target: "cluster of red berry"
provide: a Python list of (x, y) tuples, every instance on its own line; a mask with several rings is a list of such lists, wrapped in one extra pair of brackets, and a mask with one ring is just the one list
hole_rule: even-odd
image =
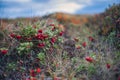
[(2, 49), (4, 50), (0, 50), (1, 54), (5, 55), (6, 53), (7, 55), (8, 51), (7, 49)]

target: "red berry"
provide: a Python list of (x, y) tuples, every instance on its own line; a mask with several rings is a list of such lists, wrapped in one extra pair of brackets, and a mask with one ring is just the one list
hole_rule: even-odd
[(56, 39), (54, 36), (52, 39), (51, 37), (51, 43), (55, 43)]
[(11, 32), (10, 37), (15, 38), (16, 35), (13, 33), (12, 34)]
[(1, 53), (5, 55), (6, 53), (7, 55), (8, 50), (1, 50)]
[(41, 71), (40, 67), (39, 69), (38, 67), (36, 70), (37, 73), (40, 73)]
[(44, 39), (43, 34), (39, 33), (36, 35), (36, 37), (37, 39), (42, 40)]
[(53, 31), (57, 28), (54, 27), (53, 26), (51, 30)]
[(85, 43), (84, 41), (82, 44), (83, 47), (86, 47), (87, 45), (86, 41)]
[(111, 65), (107, 63), (106, 66), (108, 70), (111, 66)]
[(35, 77), (36, 76), (34, 70), (30, 70), (30, 76)]
[(87, 60), (85, 61), (92, 62), (93, 62), (93, 59), (91, 57), (87, 56), (85, 59)]
[(39, 43), (38, 46), (40, 48), (42, 48), (46, 45), (43, 43)]
[(22, 38), (22, 36), (21, 35), (17, 35), (16, 37), (18, 40)]
[(38, 32), (41, 33), (43, 32), (42, 29), (39, 29)]
[(91, 40), (93, 43), (94, 39), (94, 38), (90, 36), (88, 37), (90, 42)]
[(59, 36), (62, 36), (64, 32), (62, 30), (59, 34)]
[(53, 24), (48, 25), (53, 27), (52, 28), (51, 30), (54, 31), (55, 29), (55, 25)]

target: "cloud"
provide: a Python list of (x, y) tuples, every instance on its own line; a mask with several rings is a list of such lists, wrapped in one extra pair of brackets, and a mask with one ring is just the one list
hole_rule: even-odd
[[(44, 8), (43, 10), (41, 7), (41, 10), (39, 6), (39, 8), (36, 12), (35, 16), (36, 15), (43, 15), (46, 13), (61, 12), (72, 13), (74, 13), (78, 10), (83, 8), (84, 7), (86, 6), (82, 4), (80, 5), (76, 3), (72, 2), (68, 2), (66, 3), (61, 3), (53, 5), (49, 3), (46, 5), (50, 5), (45, 7)], [(36, 6), (35, 8), (37, 8)], [(43, 5), (44, 5), (44, 4), (43, 3)], [(41, 14), (41, 13), (42, 13), (43, 14)]]
[(76, 0), (49, 0), (48, 2), (39, 4), (35, 3), (32, 4), (36, 4), (34, 5), (36, 6), (32, 7), (35, 11), (36, 8), (36, 10), (35, 13), (36, 11), (35, 15), (41, 15), (57, 12), (61, 12), (72, 13), (76, 13), (77, 11), (82, 9), (88, 5), (89, 5), (91, 0), (86, 0), (82, 1)]
[[(81, 11), (85, 9), (90, 6), (97, 4), (104, 3), (104, 2), (108, 3), (105, 1), (109, 1), (107, 0), (3, 0), (2, 3), (2, 4), (6, 4), (7, 6), (2, 8), (4, 9), (0, 11), (3, 12), (1, 13), (0, 12), (0, 17), (3, 17), (2, 14), (5, 17), (6, 14), (8, 18), (8, 16), (11, 18), (20, 17), (24, 16), (29, 17), (30, 15), (33, 16), (42, 16), (46, 14), (57, 12), (62, 12), (69, 13), (73, 14), (78, 12), (76, 11)], [(108, 0), (111, 1), (113, 0)], [(88, 11), (90, 11), (89, 9)], [(3, 14), (2, 13), (5, 13)]]
[[(73, 13), (77, 13), (75, 12), (82, 9), (91, 3), (91, 0), (47, 0), (45, 3), (45, 0), (41, 0), (43, 1), (41, 3), (40, 0), (5, 0), (3, 1), (5, 5), (7, 1), (8, 6), (6, 8), (5, 7), (3, 11), (4, 15), (6, 14), (11, 17), (15, 17), (15, 14), (17, 18), (18, 17), (22, 16), (26, 10), (30, 10), (29, 11), (28, 15), (32, 14), (30, 15), (35, 16), (39, 16), (44, 15), (49, 13), (60, 12)], [(12, 4), (13, 4), (12, 7), (9, 6)], [(16, 4), (15, 6), (13, 5)], [(21, 15), (19, 14), (22, 13)], [(9, 4), (10, 2), (10, 5)]]
[(67, 3), (59, 5), (56, 7), (56, 12), (58, 8), (58, 11), (61, 11), (71, 13), (75, 13), (75, 11), (79, 10), (77, 9), (81, 9), (86, 6), (84, 4), (80, 4), (82, 5), (76, 3), (70, 2), (72, 3)]

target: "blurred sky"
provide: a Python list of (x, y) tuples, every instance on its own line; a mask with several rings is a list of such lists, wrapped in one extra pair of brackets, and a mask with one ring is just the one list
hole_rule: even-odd
[(107, 7), (108, 9), (108, 5), (112, 5), (114, 3), (118, 3), (116, 4), (120, 3), (120, 0), (0, 0), (0, 18), (11, 18), (22, 17), (26, 17), (41, 16), (46, 15), (50, 13), (58, 12), (62, 12), (74, 14), (93, 14), (103, 12)]

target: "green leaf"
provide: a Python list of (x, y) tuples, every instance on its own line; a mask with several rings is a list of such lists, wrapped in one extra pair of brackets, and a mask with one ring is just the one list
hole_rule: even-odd
[(40, 60), (45, 60), (45, 54), (41, 52), (37, 55)]

